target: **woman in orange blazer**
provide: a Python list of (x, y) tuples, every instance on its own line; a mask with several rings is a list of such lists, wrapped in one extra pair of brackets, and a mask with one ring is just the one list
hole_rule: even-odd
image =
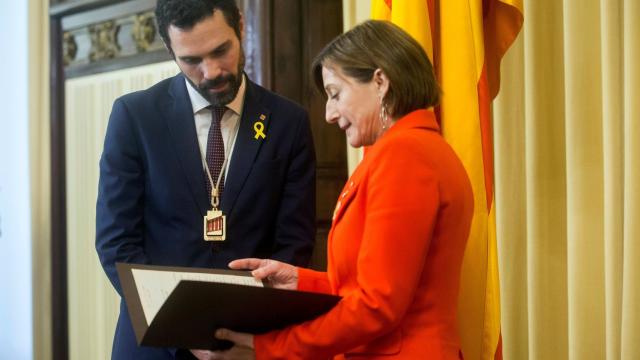
[(230, 263), (231, 268), (252, 270), (255, 277), (269, 279), (282, 288), (338, 294), (343, 298), (333, 309), (316, 319), (280, 330), (256, 336), (224, 330), (217, 331), (216, 337), (233, 341), (236, 345), (231, 350), (209, 354), (212, 359), (252, 358), (263, 359), (461, 359), (456, 317), (460, 270), (473, 210), (473, 195), (467, 175), (458, 157), (441, 136), (432, 108), (437, 103), (439, 92), (429, 60), (420, 45), (401, 29), (387, 22), (367, 21), (335, 39), (316, 58), (313, 68), (316, 84), (327, 93), (326, 121), (345, 130), (349, 144), (355, 147), (368, 146), (363, 160), (348, 181), (338, 199), (328, 240), (328, 272), (318, 272), (264, 259), (243, 259)]

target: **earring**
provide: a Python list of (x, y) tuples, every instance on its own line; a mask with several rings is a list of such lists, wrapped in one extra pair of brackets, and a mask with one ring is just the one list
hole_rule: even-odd
[(385, 131), (387, 130), (388, 120), (388, 115), (386, 107), (381, 100), (381, 107), (379, 113), (379, 117), (382, 127), (383, 131)]

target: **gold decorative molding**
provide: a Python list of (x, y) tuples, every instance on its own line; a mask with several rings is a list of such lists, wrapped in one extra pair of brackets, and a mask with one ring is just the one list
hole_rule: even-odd
[(114, 58), (119, 53), (120, 49), (117, 40), (117, 33), (120, 27), (116, 24), (115, 20), (110, 20), (99, 24), (89, 26), (89, 32), (91, 40), (91, 48), (89, 56), (90, 61), (93, 62), (100, 60)]
[(122, 67), (134, 66), (167, 60), (171, 58), (158, 34), (153, 8), (138, 8), (133, 10), (125, 8), (119, 13), (93, 13), (89, 16), (82, 18), (76, 15), (62, 24), (64, 33), (60, 40), (63, 53), (64, 67), (66, 76), (73, 77), (113, 70)]
[(63, 35), (63, 60), (65, 67), (75, 60), (77, 54), (78, 48), (75, 38), (73, 34), (69, 32), (65, 32)]
[(151, 46), (155, 39), (156, 31), (154, 16), (152, 11), (144, 13), (138, 14), (134, 16), (134, 20), (133, 27), (131, 33), (133, 39), (139, 52), (146, 52)]

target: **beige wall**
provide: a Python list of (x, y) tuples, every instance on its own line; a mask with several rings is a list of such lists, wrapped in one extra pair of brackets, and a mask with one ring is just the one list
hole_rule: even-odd
[(33, 358), (40, 360), (51, 359), (51, 258), (50, 247), (51, 243), (50, 182), (50, 137), (49, 96), (49, 33), (48, 0), (28, 0), (29, 30), (29, 101), (30, 105), (29, 124), (30, 131), (29, 144), (30, 153), (31, 193), (32, 275), (33, 293)]
[(345, 31), (349, 29), (358, 23), (370, 18), (371, 5), (369, 0), (343, 0), (343, 22)]

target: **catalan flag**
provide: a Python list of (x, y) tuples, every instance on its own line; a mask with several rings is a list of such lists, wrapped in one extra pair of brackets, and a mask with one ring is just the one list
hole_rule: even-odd
[(500, 316), (500, 300), (494, 200), (492, 129), (490, 103), (498, 93), (500, 60), (519, 32), (523, 22), (523, 0), (372, 0), (372, 18), (388, 20), (398, 25), (413, 36), (425, 49), (433, 63), (443, 94), (441, 104), (436, 111), (444, 136), (460, 157), (470, 177), (476, 206), (469, 239), (463, 263), (460, 296), (458, 311), (462, 345), (465, 359), (478, 360), (502, 359)]

